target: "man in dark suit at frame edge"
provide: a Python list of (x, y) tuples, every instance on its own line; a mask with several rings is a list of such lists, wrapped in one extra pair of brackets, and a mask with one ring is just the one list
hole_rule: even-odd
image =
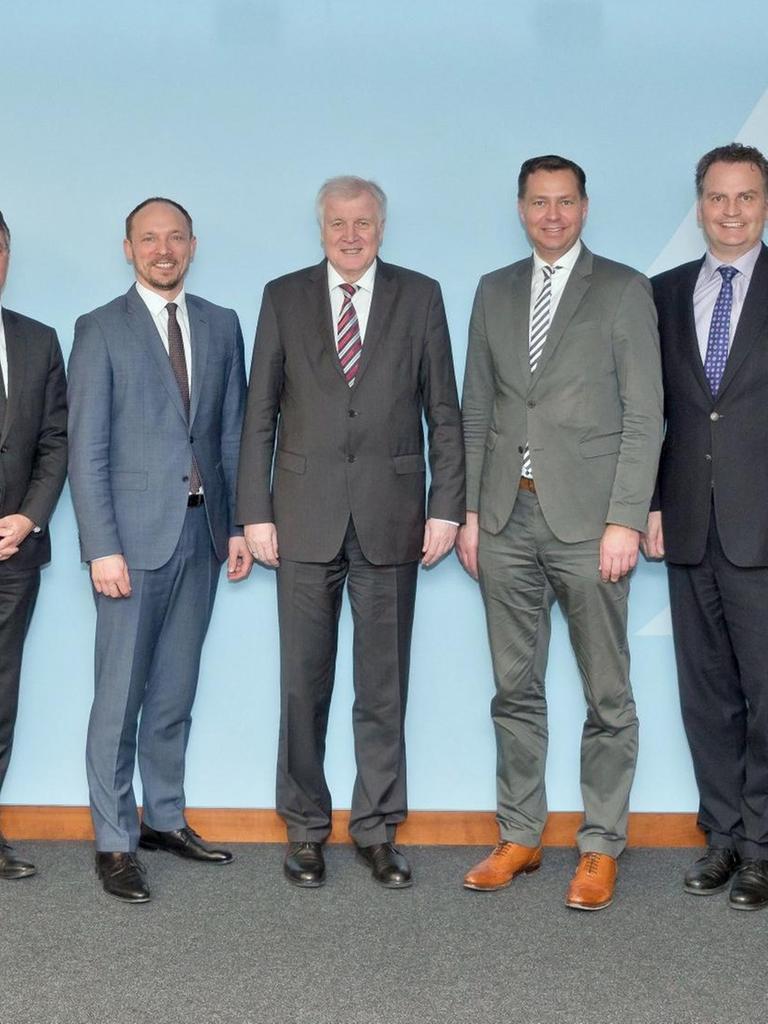
[[(386, 217), (386, 196), (376, 184), (353, 176), (326, 181), (316, 199), (325, 261), (281, 278), (266, 285), (255, 341), (240, 459), (237, 516), (255, 559), (276, 568), (281, 652), (281, 717), (277, 780), (277, 809), (286, 822), (289, 844), (283, 870), (293, 884), (310, 887), (323, 884), (325, 873), (322, 845), (331, 831), (331, 800), (323, 769), (327, 723), (334, 675), (339, 611), (346, 580), (354, 623), (354, 729), (357, 776), (352, 797), (349, 832), (377, 882), (392, 889), (411, 885), (411, 866), (393, 843), (396, 827), (407, 816), (404, 726), (411, 635), (418, 565), (431, 566), (451, 549), (464, 511), (464, 468), (460, 418), (449, 337), (440, 288), (435, 280), (377, 259)], [(424, 418), (427, 424), (431, 479), (425, 520)]]
[[(41, 566), (49, 561), (51, 550), (48, 523), (65, 480), (67, 460), (66, 387), (61, 351), (54, 329), (0, 306), (0, 789), (4, 780), (10, 759), (17, 710), (23, 647), (39, 589)], [(35, 874), (35, 866), (17, 858), (0, 833), (0, 879), (18, 879)], [(11, 238), (8, 226), (0, 212), (0, 295), (5, 284), (10, 258)]]
[(656, 276), (652, 281), (659, 320), (664, 381), (666, 426), (656, 493), (649, 518), (645, 548), (650, 557), (666, 556), (672, 621), (682, 712), (700, 795), (698, 821), (707, 838), (707, 851), (685, 874), (684, 890), (695, 895), (712, 895), (730, 886), (729, 905), (741, 911), (768, 907), (768, 480), (768, 251), (761, 241), (768, 212), (768, 162), (756, 148), (735, 143), (710, 150), (696, 167), (697, 216), (708, 246), (704, 257)]
[[(185, 821), (184, 766), (202, 647), (210, 619), (222, 561), (227, 563), (227, 578), (234, 583), (248, 576), (253, 561), (234, 519), (235, 479), (245, 391), (242, 335), (236, 313), (185, 292), (184, 283), (196, 246), (190, 214), (174, 200), (155, 197), (142, 202), (127, 216), (124, 251), (137, 279), (127, 293), (78, 319), (69, 367), (70, 437), (70, 479), (83, 560), (89, 563), (97, 610), (94, 699), (89, 722), (86, 761), (96, 844), (96, 870), (106, 893), (131, 904), (146, 902), (151, 896), (142, 867), (135, 855), (138, 846), (209, 864), (227, 864), (232, 853), (207, 845)], [(143, 817), (140, 823), (132, 783), (137, 753), (143, 789)]]

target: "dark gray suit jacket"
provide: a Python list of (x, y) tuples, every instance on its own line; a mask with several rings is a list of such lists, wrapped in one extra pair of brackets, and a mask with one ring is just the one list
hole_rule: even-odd
[(478, 512), (481, 528), (496, 535), (505, 527), (516, 499), (524, 444), (530, 442), (538, 498), (548, 526), (561, 541), (570, 543), (600, 538), (607, 522), (644, 530), (656, 472), (662, 432), (661, 378), (656, 317), (647, 279), (629, 267), (595, 256), (584, 245), (560, 300), (534, 375), (529, 366), (529, 318), (533, 261), (531, 257), (487, 275), (480, 280), (472, 313), (463, 399), (463, 412), (467, 457), (467, 509)]
[(741, 567), (768, 566), (768, 294), (768, 249), (763, 245), (752, 276), (717, 398), (713, 399), (699, 351), (693, 308), (693, 292), (703, 260), (699, 259), (656, 276), (652, 281), (659, 317), (665, 398), (666, 429), (654, 506), (661, 509), (666, 558), (673, 563), (698, 564), (704, 556), (713, 499), (720, 541), (729, 560)]
[(463, 447), (450, 341), (438, 282), (412, 271), (379, 262), (359, 371), (352, 389), (345, 382), (336, 351), (327, 282), (326, 262), (279, 278), (266, 286), (256, 335), (241, 449), (236, 520), (240, 523), (276, 522), (281, 557), (294, 561), (330, 561), (338, 554), (351, 515), (364, 556), (375, 565), (417, 561), (421, 553), (425, 515), (424, 417), (427, 424), (431, 481), (427, 503), (427, 516), (462, 522), (465, 508)]
[(50, 560), (50, 544), (48, 522), (65, 481), (67, 461), (67, 432), (66, 387), (62, 357), (55, 331), (51, 328), (4, 308), (2, 316), (5, 333), (9, 372), (9, 394), (4, 421), (0, 430), (0, 516), (22, 513), (42, 529), (27, 536), (16, 555), (0, 564), (0, 572), (39, 567)]

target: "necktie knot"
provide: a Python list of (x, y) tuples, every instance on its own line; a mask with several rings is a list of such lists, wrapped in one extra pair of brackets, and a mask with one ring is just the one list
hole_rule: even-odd
[(175, 316), (178, 307), (176, 303), (170, 302), (165, 307), (167, 311), (169, 316)]
[(718, 271), (721, 275), (724, 283), (728, 283), (732, 281), (733, 277), (739, 272), (737, 268), (729, 265), (723, 265), (718, 267)]
[(349, 299), (353, 297), (357, 289), (358, 288), (354, 285), (346, 282), (339, 285)]

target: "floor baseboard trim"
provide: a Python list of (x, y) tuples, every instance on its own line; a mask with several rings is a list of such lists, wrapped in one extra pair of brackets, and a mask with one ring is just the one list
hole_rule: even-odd
[[(494, 845), (499, 837), (493, 812), (463, 811), (411, 811), (407, 821), (398, 828), (398, 842), (407, 845)], [(93, 838), (89, 808), (81, 806), (38, 805), (11, 805), (0, 808), (0, 827), (9, 840), (88, 840)], [(215, 842), (280, 843), (285, 842), (285, 827), (274, 809), (188, 808), (187, 817), (190, 825), (208, 839)], [(704, 840), (693, 813), (657, 813), (638, 812), (630, 814), (628, 840), (629, 847), (690, 847), (704, 845)], [(572, 846), (582, 819), (581, 812), (552, 812), (549, 817), (543, 838), (543, 845), (554, 847)], [(329, 842), (347, 844), (349, 811), (336, 811)]]

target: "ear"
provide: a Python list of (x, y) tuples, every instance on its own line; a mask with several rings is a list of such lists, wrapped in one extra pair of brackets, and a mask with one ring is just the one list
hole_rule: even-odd
[(132, 245), (129, 239), (126, 238), (123, 243), (124, 254), (127, 261), (132, 264), (133, 262), (133, 254)]
[(192, 236), (190, 243), (190, 262), (194, 259), (196, 251), (197, 240), (195, 236)]

